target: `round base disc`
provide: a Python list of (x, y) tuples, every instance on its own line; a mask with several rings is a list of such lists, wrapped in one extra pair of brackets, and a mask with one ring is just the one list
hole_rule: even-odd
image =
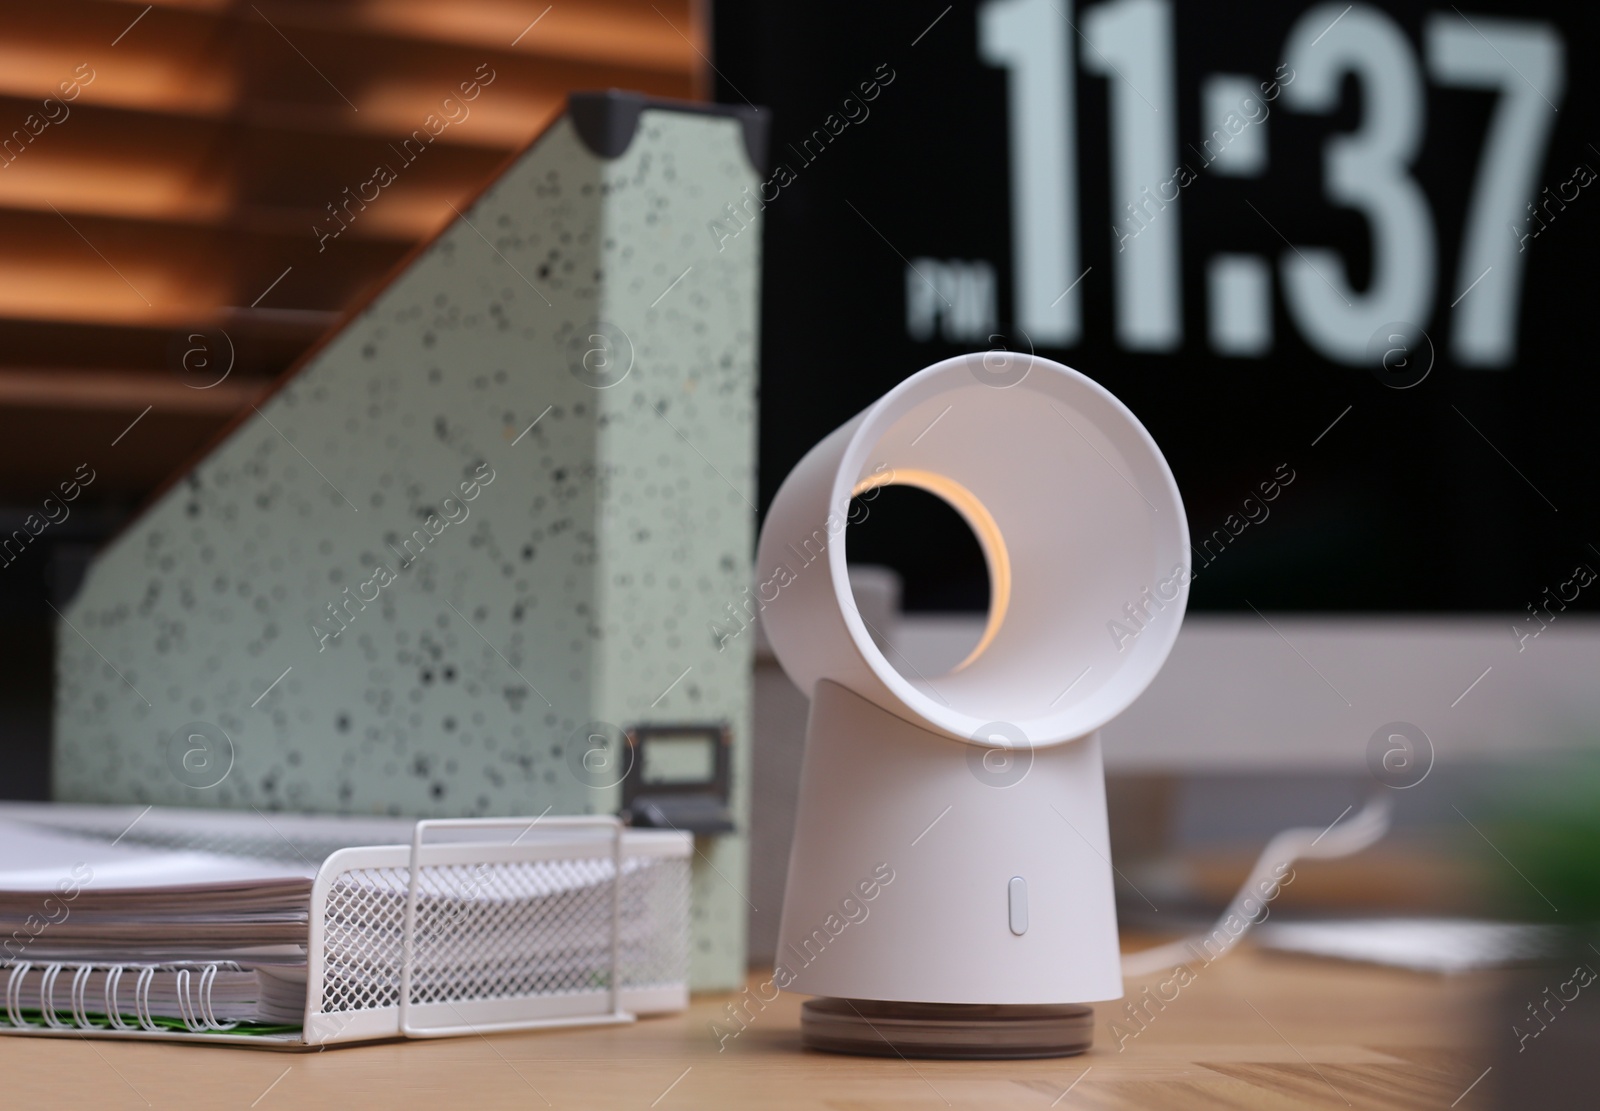
[(801, 1044), (808, 1049), (856, 1055), (962, 1059), (1020, 1059), (1076, 1055), (1090, 1048), (1093, 1037), (1093, 1009), (1083, 1004), (1015, 1005), (916, 1003), (819, 997), (802, 1004)]

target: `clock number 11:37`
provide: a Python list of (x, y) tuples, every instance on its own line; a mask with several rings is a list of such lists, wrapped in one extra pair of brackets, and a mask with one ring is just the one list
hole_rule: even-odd
[[(1015, 321), (1038, 345), (1071, 347), (1082, 338), (1076, 108), (1076, 61), (1108, 82), (1111, 196), (1129, 202), (1172, 178), (1179, 158), (1172, 0), (1114, 0), (1091, 6), (1075, 24), (1072, 0), (985, 0), (978, 14), (981, 59), (1007, 71)], [(1410, 172), (1422, 145), (1426, 98), (1421, 65), (1406, 35), (1390, 16), (1368, 4), (1309, 7), (1293, 24), (1283, 48), (1283, 63), (1294, 76), (1282, 86), (1284, 108), (1327, 116), (1338, 109), (1346, 74), (1361, 83), (1362, 122), (1357, 131), (1330, 136), (1323, 152), (1323, 190), (1328, 203), (1360, 212), (1371, 236), (1371, 273), (1364, 289), (1354, 288), (1344, 259), (1335, 250), (1307, 245), (1286, 248), (1278, 264), (1288, 313), (1311, 346), (1332, 361), (1353, 365), (1366, 361), (1368, 338), (1388, 321), (1429, 321), (1439, 296), (1435, 229), (1429, 200)], [(1565, 88), (1563, 40), (1551, 24), (1453, 13), (1430, 14), (1423, 28), (1426, 71), (1437, 85), (1498, 93), (1471, 188), (1453, 291), (1473, 290), (1473, 300), (1451, 316), (1450, 351), (1463, 366), (1502, 367), (1514, 363), (1524, 260), (1515, 230), (1536, 194), (1536, 179)], [(1179, 202), (1172, 201), (1113, 254), (1113, 303), (1117, 340), (1126, 350), (1175, 351), (1183, 341)]]

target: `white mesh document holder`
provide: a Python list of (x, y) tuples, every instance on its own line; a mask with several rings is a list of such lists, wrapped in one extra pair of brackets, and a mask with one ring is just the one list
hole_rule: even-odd
[[(0, 1033), (174, 1039), (289, 1049), (403, 1037), (419, 1038), (572, 1025), (629, 1022), (635, 1015), (681, 1010), (688, 1004), (689, 869), (692, 841), (687, 833), (628, 830), (615, 817), (426, 820), (415, 824), (411, 844), (341, 848), (323, 858), (311, 889), (305, 956), (305, 1010), (301, 1029), (245, 1033), (214, 1017), (210, 987), (219, 970), (239, 967), (224, 961), (126, 965), (64, 961), (0, 963), (5, 994)], [(151, 1020), (149, 986), (164, 975), (177, 992), (182, 1025)]]

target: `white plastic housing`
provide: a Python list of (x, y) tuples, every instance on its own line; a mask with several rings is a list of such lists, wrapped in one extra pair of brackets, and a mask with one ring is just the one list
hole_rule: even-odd
[[(1086, 736), (1118, 715), (1148, 686), (1169, 653), (1187, 603), (1188, 532), (1176, 484), (1156, 444), (1131, 412), (1104, 388), (1073, 369), (1040, 358), (992, 353), (945, 360), (911, 376), (811, 450), (787, 477), (768, 512), (759, 541), (756, 570), (766, 632), (782, 667), (804, 692), (829, 679), (896, 715), (957, 739), (972, 740), (981, 727), (999, 720), (1014, 725), (1034, 747)], [(937, 475), (969, 491), (992, 519), (1010, 562), (1009, 604), (990, 644), (969, 664), (946, 676), (903, 677), (873, 642), (850, 593), (844, 538), (856, 486), (888, 474)], [(1020, 381), (1003, 389), (980, 379), (984, 359), (1009, 358), (1026, 370)], [(997, 733), (979, 743), (1006, 744)]]
[[(1175, 480), (1148, 432), (1110, 392), (1068, 367), (1035, 357), (993, 352), (943, 361), (912, 376), (816, 446), (786, 479), (770, 508), (757, 551), (758, 584), (766, 632), (786, 673), (813, 697), (779, 943), (780, 986), (808, 994), (915, 1002), (1015, 1004), (1084, 1002), (1118, 997), (1121, 984), (1098, 729), (1128, 706), (1157, 674), (1176, 637), (1187, 599), (1188, 533)], [(898, 481), (943, 495), (973, 526), (990, 564), (991, 617), (979, 648), (950, 674), (903, 676), (876, 646), (849, 590), (845, 538), (854, 493)]]
[[(788, 989), (806, 994), (913, 1002), (1019, 1004), (1086, 1002), (1120, 997), (1121, 980), (1099, 736), (1028, 752), (976, 748), (911, 725), (826, 680), (814, 694), (776, 963), (793, 975), (779, 977)], [(1026, 932), (1012, 931), (1010, 884), (1018, 876), (1026, 883)], [(878, 882), (874, 898), (864, 898), (861, 881)], [(1020, 781), (1003, 788), (1009, 769)]]

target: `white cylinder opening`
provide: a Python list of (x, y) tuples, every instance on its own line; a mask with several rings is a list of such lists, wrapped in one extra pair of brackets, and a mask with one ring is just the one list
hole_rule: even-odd
[[(1142, 692), (1159, 670), (1177, 634), (1188, 596), (1188, 532), (1176, 482), (1155, 443), (1133, 414), (1103, 387), (1065, 365), (1011, 353), (1014, 373), (995, 375), (991, 353), (945, 360), (908, 378), (813, 449), (785, 480), (768, 514), (758, 551), (765, 627), (784, 670), (809, 694), (822, 679), (837, 683), (896, 715), (951, 737), (991, 746), (1052, 744), (1085, 736), (1116, 716)], [(903, 675), (879, 648), (857, 609), (849, 582), (843, 534), (854, 496), (887, 484), (915, 485), (955, 507), (982, 545), (990, 579), (989, 615), (979, 644), (953, 671), (938, 676)]]

